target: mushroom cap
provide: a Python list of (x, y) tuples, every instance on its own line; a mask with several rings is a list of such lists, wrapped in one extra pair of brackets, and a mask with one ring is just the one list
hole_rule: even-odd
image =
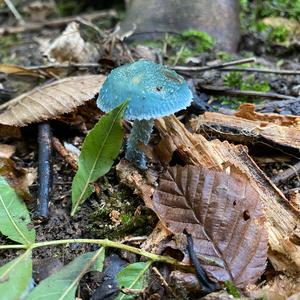
[(140, 60), (133, 63), (122, 66), (115, 69), (111, 72), (105, 81), (100, 91), (97, 101), (97, 105), (102, 111), (106, 112), (110, 111), (127, 99), (128, 105), (124, 115), (125, 119), (134, 120), (151, 119), (169, 115), (189, 106), (192, 100), (192, 94), (186, 82), (183, 77), (179, 75), (174, 71), (162, 65), (145, 60)]

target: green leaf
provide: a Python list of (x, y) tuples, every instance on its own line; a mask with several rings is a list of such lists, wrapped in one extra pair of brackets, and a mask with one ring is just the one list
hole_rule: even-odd
[(74, 300), (77, 287), (81, 278), (88, 272), (95, 269), (95, 264), (98, 271), (102, 271), (105, 254), (105, 249), (103, 246), (101, 249), (95, 252), (91, 252), (85, 253), (74, 260), (59, 271), (53, 274), (39, 283), (37, 287), (29, 294), (26, 300)]
[(109, 171), (113, 164), (114, 159), (118, 156), (124, 136), (124, 132), (122, 127), (121, 122), (127, 103), (127, 100), (109, 113), (103, 116), (89, 133), (86, 137), (80, 155), (78, 165), (78, 170), (72, 182), (72, 209), (71, 216), (73, 216), (80, 205), (92, 194), (93, 190), (92, 183)]
[[(117, 274), (116, 278), (119, 284), (120, 288), (139, 289), (139, 290), (145, 287), (145, 273), (148, 269), (152, 263), (152, 261), (147, 261), (149, 262), (142, 262), (130, 264)], [(115, 300), (126, 300), (133, 299), (136, 297), (133, 295), (127, 295), (123, 293), (119, 293), (119, 294)]]
[(24, 297), (31, 282), (32, 274), (32, 265), (31, 252), (32, 251), (28, 250), (18, 257), (6, 264), (0, 267), (0, 298), (9, 300), (12, 299), (21, 299)]
[(2, 234), (7, 236), (10, 239), (25, 245), (29, 245), (35, 242), (35, 231), (33, 228), (29, 229), (30, 222), (31, 222), (30, 218), (29, 213), (25, 204), (19, 198), (15, 192), (13, 188), (11, 188), (4, 178), (0, 176), (0, 230)]

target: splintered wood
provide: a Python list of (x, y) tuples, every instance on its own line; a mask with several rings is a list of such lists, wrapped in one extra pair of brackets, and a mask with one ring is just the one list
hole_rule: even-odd
[(263, 114), (254, 113), (251, 106), (245, 106), (234, 116), (208, 112), (190, 121), (190, 125), (193, 132), (203, 134), (204, 136), (218, 138), (224, 140), (241, 143), (249, 145), (259, 144), (274, 148), (283, 152), (298, 156), (300, 153), (300, 129), (299, 131), (300, 118), (292, 116), (276, 117), (272, 114), (263, 115)]
[(156, 121), (156, 126), (162, 139), (156, 150), (159, 157), (162, 162), (170, 162), (176, 153), (176, 158), (188, 164), (206, 167), (213, 170), (224, 170), (229, 166), (234, 166), (247, 176), (252, 186), (258, 193), (264, 208), (267, 221), (267, 227), (269, 238), (269, 247), (268, 258), (276, 269), (279, 270), (293, 273), (300, 272), (300, 250), (299, 243), (300, 237), (299, 228), (299, 212), (288, 201), (278, 188), (272, 184), (272, 183), (249, 156), (246, 147), (239, 145), (235, 146), (226, 141), (222, 142), (218, 140), (208, 141), (201, 135), (190, 133), (178, 119), (172, 115)]

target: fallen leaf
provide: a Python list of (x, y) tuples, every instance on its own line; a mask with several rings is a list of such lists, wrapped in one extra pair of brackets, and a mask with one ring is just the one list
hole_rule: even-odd
[(31, 196), (29, 191), (29, 187), (33, 182), (36, 177), (32, 172), (27, 172), (27, 170), (17, 167), (14, 161), (10, 159), (4, 158), (0, 158), (0, 176), (3, 176), (8, 182), (15, 190), (16, 192), (22, 199), (27, 200), (31, 200)]
[(0, 106), (0, 124), (15, 126), (24, 126), (31, 123), (58, 117), (60, 115), (71, 111), (75, 108), (83, 104), (87, 101), (92, 99), (98, 92), (106, 77), (102, 75), (85, 75), (87, 76), (70, 77), (39, 87), (27, 93), (21, 95), (1, 105)]
[(153, 202), (154, 210), (163, 224), (174, 234), (181, 234), (185, 230), (192, 235), (194, 242), (194, 249), (198, 257), (208, 257), (207, 261), (202, 261), (203, 266), (211, 277), (223, 282), (230, 279), (237, 287), (244, 287), (248, 284), (256, 281), (262, 274), (266, 265), (268, 238), (264, 227), (265, 219), (260, 201), (260, 196), (250, 184), (248, 178), (237, 169), (232, 167), (222, 172), (218, 172), (195, 166), (188, 165), (184, 167), (178, 166), (169, 168), (160, 178), (160, 183), (153, 195)]
[(37, 77), (41, 77), (41, 74), (35, 70), (31, 70), (30, 68), (22, 67), (24, 66), (19, 66), (11, 64), (0, 64), (0, 72), (8, 74), (20, 75), (24, 75)]
[(0, 158), (4, 158), (8, 159), (15, 153), (16, 147), (14, 145), (4, 144), (0, 144)]
[[(156, 120), (155, 124), (162, 139), (157, 149), (157, 154), (164, 164), (169, 163), (172, 157), (174, 161), (199, 166), (203, 166), (216, 171), (220, 171), (224, 170), (229, 166), (233, 166), (237, 168), (247, 175), (253, 186), (260, 195), (264, 208), (267, 221), (267, 226), (269, 238), (269, 246), (268, 257), (274, 268), (287, 273), (300, 273), (300, 263), (299, 230), (300, 226), (299, 215), (299, 210), (292, 206), (283, 194), (255, 163), (248, 153), (247, 147), (240, 145), (235, 145), (217, 140), (209, 141), (199, 134), (193, 134), (187, 130), (181, 122), (174, 116), (169, 116), (162, 119)], [(299, 241), (297, 242), (292, 242), (295, 237)]]
[(84, 40), (81, 36), (79, 29), (79, 24), (75, 22), (71, 22), (66, 28), (62, 34), (56, 39), (53, 42), (47, 50), (42, 54), (51, 62), (67, 63), (71, 62), (76, 63), (81, 63), (94, 62), (99, 59), (99, 53), (96, 47), (92, 44), (84, 41)]

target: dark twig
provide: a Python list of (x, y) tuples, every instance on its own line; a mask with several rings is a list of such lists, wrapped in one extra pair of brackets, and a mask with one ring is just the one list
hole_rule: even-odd
[(187, 239), (187, 249), (191, 260), (195, 268), (196, 274), (203, 293), (205, 295), (217, 290), (221, 288), (220, 287), (217, 283), (211, 281), (208, 277), (205, 271), (201, 265), (199, 260), (195, 253), (193, 244), (193, 240), (192, 235), (188, 233), (185, 230), (184, 234), (186, 235)]
[(201, 91), (205, 92), (207, 94), (223, 95), (236, 96), (247, 96), (254, 97), (267, 98), (271, 100), (279, 100), (277, 99), (284, 100), (295, 100), (296, 98), (294, 97), (280, 94), (268, 92), (248, 91), (236, 90), (226, 87), (220, 87), (216, 86), (204, 85), (205, 86), (201, 86)]
[(232, 71), (247, 72), (264, 73), (268, 73), (284, 75), (291, 75), (295, 76), (300, 75), (300, 70), (293, 70), (267, 69), (251, 68), (233, 67), (228, 67), (224, 68), (221, 68), (220, 71)]
[(171, 66), (169, 67), (176, 71), (190, 71), (194, 72), (205, 71), (215, 69), (220, 69), (231, 66), (243, 64), (247, 63), (251, 63), (256, 62), (255, 56), (250, 58), (236, 60), (229, 62), (222, 63), (209, 66)]
[(298, 176), (300, 171), (300, 161), (294, 165), (291, 166), (287, 169), (277, 175), (272, 177), (272, 180), (274, 184), (284, 183), (285, 182), (291, 178), (295, 176)]
[(48, 208), (52, 182), (51, 154), (52, 150), (51, 137), (51, 128), (49, 124), (45, 122), (38, 125), (38, 143), (39, 147), (38, 152), (38, 175), (39, 179), (38, 198), (39, 202), (38, 204), (38, 208), (36, 216), (41, 222), (48, 217)]

